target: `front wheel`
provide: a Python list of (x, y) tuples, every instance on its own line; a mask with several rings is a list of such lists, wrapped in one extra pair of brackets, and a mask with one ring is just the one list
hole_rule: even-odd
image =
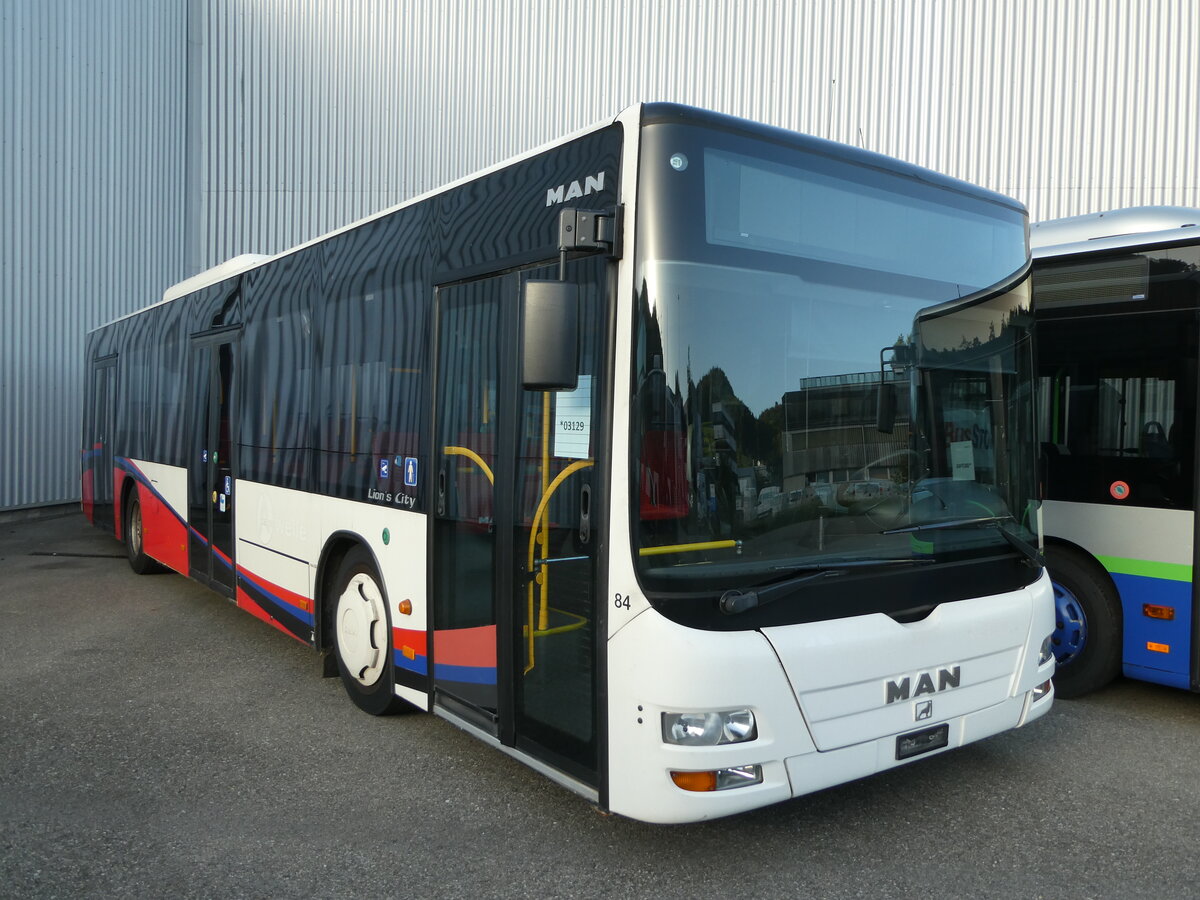
[(1064, 699), (1082, 696), (1108, 684), (1121, 670), (1122, 615), (1119, 597), (1111, 580), (1096, 564), (1074, 552), (1060, 547), (1051, 546), (1046, 548), (1046, 559), (1054, 590), (1056, 627), (1051, 638), (1057, 665), (1054, 680), (1057, 696)]
[(372, 715), (384, 715), (403, 709), (404, 703), (395, 696), (391, 659), (390, 622), (384, 589), (369, 554), (360, 546), (350, 551), (342, 562), (337, 576), (334, 618), (334, 643), (339, 673), (348, 695), (359, 708)]

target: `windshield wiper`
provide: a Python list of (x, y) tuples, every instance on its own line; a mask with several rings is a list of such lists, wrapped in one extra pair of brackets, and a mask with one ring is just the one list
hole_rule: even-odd
[(789, 594), (799, 585), (823, 578), (843, 575), (855, 569), (896, 566), (910, 566), (931, 564), (936, 561), (932, 558), (904, 558), (900, 559), (881, 559), (849, 560), (832, 563), (818, 563), (789, 567), (789, 571), (795, 574), (782, 580), (747, 589), (731, 589), (724, 592), (718, 600), (720, 611), (728, 615), (737, 614), (766, 604)]
[(880, 533), (885, 535), (949, 529), (958, 530), (973, 528), (987, 528), (996, 530), (1009, 544), (1037, 566), (1044, 567), (1045, 563), (1041, 553), (1037, 547), (1005, 528), (1004, 523), (1017, 521), (1012, 515), (994, 516), (973, 517), (925, 523), (885, 530)]

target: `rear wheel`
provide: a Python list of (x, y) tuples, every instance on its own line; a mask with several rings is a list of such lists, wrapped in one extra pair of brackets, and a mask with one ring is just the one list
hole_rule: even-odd
[(145, 553), (144, 547), (145, 529), (138, 491), (133, 489), (129, 494), (125, 504), (124, 520), (124, 535), (128, 561), (134, 572), (140, 575), (165, 571), (165, 568), (155, 561)]
[(1051, 545), (1046, 551), (1047, 566), (1054, 586), (1056, 626), (1051, 639), (1057, 663), (1054, 681), (1057, 696), (1066, 699), (1081, 696), (1106, 685), (1119, 673), (1121, 665), (1122, 617), (1119, 597), (1110, 579), (1096, 564), (1075, 552)]
[(390, 623), (385, 592), (370, 556), (363, 547), (356, 547), (348, 553), (340, 565), (335, 583), (334, 646), (340, 676), (350, 698), (359, 708), (373, 715), (389, 714), (404, 708), (405, 704), (395, 696), (391, 658)]

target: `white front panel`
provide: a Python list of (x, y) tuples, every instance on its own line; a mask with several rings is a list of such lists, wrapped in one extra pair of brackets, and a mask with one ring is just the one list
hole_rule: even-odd
[[(922, 622), (903, 625), (882, 614), (763, 630), (782, 660), (818, 750), (831, 750), (918, 727), (918, 704), (932, 702), (931, 712), (924, 717), (936, 722), (999, 703), (1012, 695), (1013, 681), (1030, 628), (1030, 604), (1026, 595), (1002, 600), (964, 600), (939, 606)], [(888, 684), (893, 684), (892, 701), (888, 695)]]
[[(1054, 661), (1038, 666), (1038, 646), (1054, 627), (1052, 588), (1045, 573), (1031, 588), (1004, 595), (941, 605), (944, 612), (913, 625), (889, 627), (874, 616), (745, 632), (709, 632), (673, 624), (651, 609), (634, 616), (608, 641), (609, 804), (612, 811), (652, 822), (679, 822), (715, 818), (869, 775), (910, 761), (896, 760), (897, 735), (946, 723), (949, 749), (1037, 719), (1052, 707), (1052, 693), (1034, 703), (1029, 691), (1051, 679)], [(757, 740), (707, 747), (684, 747), (663, 742), (662, 713), (732, 710), (749, 707), (757, 718)], [(914, 720), (915, 703), (931, 699), (923, 696), (892, 704), (896, 712), (887, 712), (885, 678), (928, 670), (948, 661), (962, 666), (962, 687), (934, 693), (932, 719)], [(679, 789), (671, 780), (670, 771), (703, 771), (751, 765), (762, 766), (762, 784), (700, 794)]]
[[(771, 647), (759, 632), (709, 632), (677, 626), (650, 609), (628, 622), (608, 643), (609, 807), (614, 812), (651, 822), (682, 822), (713, 818), (786, 799), (793, 795), (784, 760), (794, 754), (815, 750), (785, 675)], [(728, 710), (752, 708), (758, 723), (757, 741), (708, 747), (685, 747), (663, 743), (662, 713)], [(696, 794), (679, 789), (671, 780), (670, 771), (698, 771), (757, 764), (764, 766), (763, 784), (726, 791)]]
[[(953, 657), (932, 666), (892, 666), (890, 674), (880, 675), (882, 669), (874, 667), (865, 680), (850, 684), (810, 690), (800, 695), (799, 702), (819, 750), (830, 750), (918, 728), (922, 722), (942, 721), (993, 705), (1009, 698), (1023, 646), (1013, 645), (989, 654), (973, 658)], [(895, 699), (888, 703), (886, 684), (894, 683)], [(953, 682), (943, 673), (954, 673)]]
[[(882, 614), (763, 629), (780, 657), (818, 749), (828, 750), (910, 730), (923, 721), (937, 722), (1002, 702), (1013, 694), (1014, 682), (1030, 633), (1032, 598), (1028, 589), (1009, 594), (941, 604), (924, 620), (903, 625)], [(930, 702), (933, 707), (917, 709), (919, 705)], [(889, 682), (894, 685), (889, 703)]]

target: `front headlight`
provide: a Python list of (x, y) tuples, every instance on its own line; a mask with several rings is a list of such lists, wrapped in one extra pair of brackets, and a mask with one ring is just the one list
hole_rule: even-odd
[(757, 734), (756, 722), (753, 712), (747, 709), (725, 711), (690, 713), (662, 713), (662, 736), (665, 743), (688, 746), (711, 746), (756, 740)]
[(1052, 636), (1047, 636), (1041, 646), (1038, 664), (1039, 667), (1049, 662), (1053, 657), (1053, 649)]

